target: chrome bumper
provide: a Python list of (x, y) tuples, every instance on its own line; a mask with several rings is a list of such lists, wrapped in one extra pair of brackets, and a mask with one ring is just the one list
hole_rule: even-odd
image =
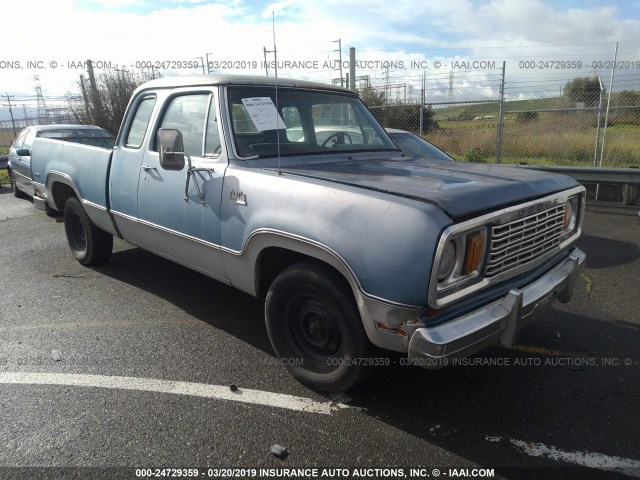
[(451, 357), (465, 357), (497, 343), (510, 348), (515, 344), (519, 330), (556, 299), (564, 303), (569, 303), (575, 282), (584, 268), (586, 254), (575, 247), (568, 258), (537, 280), (521, 289), (514, 289), (501, 299), (456, 319), (435, 327), (418, 328), (411, 337), (407, 354), (418, 365), (435, 368), (445, 364), (435, 361), (424, 361), (424, 359), (436, 360)]

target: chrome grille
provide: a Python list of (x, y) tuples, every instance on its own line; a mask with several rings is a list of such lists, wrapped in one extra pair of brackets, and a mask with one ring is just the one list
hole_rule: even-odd
[(493, 226), (491, 230), (488, 258), (485, 267), (485, 277), (492, 277), (537, 259), (550, 251), (559, 244), (564, 220), (564, 205), (560, 205), (524, 218), (519, 219), (505, 224)]

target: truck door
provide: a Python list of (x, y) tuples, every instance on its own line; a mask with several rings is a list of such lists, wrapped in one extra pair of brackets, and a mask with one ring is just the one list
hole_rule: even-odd
[(9, 159), (11, 162), (12, 175), (14, 180), (21, 190), (26, 191), (29, 195), (33, 196), (33, 187), (31, 183), (32, 177), (30, 163), (30, 155), (24, 156), (17, 155), (17, 149), (26, 149), (30, 151), (34, 140), (36, 136), (36, 131), (33, 127), (25, 130), (15, 142), (9, 152)]
[[(221, 256), (221, 224), (220, 217), (222, 185), (228, 157), (222, 150), (216, 89), (207, 91), (178, 93), (168, 97), (154, 125), (153, 134), (143, 158), (138, 185), (138, 220), (145, 236), (139, 240), (141, 246), (222, 280), (227, 278)], [(156, 144), (156, 133), (159, 128), (173, 128), (182, 131), (185, 152), (191, 157), (192, 167), (197, 170), (189, 174), (186, 167), (181, 171), (167, 171), (160, 167), (158, 150)]]
[(129, 109), (127, 116), (124, 120), (127, 126), (126, 134), (121, 138), (114, 152), (109, 178), (110, 184), (110, 208), (118, 228), (126, 240), (137, 245), (143, 236), (137, 221), (138, 213), (138, 185), (142, 162), (147, 138), (153, 134), (150, 123), (157, 101), (155, 94), (151, 93), (136, 99)]

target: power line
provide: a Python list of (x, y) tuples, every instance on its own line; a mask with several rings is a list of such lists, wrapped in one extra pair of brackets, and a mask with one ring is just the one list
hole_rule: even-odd
[(13, 128), (14, 136), (17, 136), (16, 128), (13, 114), (11, 102), (11, 98), (15, 96), (11, 95), (8, 95), (6, 92), (4, 96), (7, 100)]

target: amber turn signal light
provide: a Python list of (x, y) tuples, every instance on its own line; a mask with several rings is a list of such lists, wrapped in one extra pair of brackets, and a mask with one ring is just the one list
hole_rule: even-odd
[(477, 270), (482, 259), (484, 237), (480, 234), (476, 233), (467, 237), (466, 246), (466, 251), (465, 260), (462, 273), (466, 275)]

